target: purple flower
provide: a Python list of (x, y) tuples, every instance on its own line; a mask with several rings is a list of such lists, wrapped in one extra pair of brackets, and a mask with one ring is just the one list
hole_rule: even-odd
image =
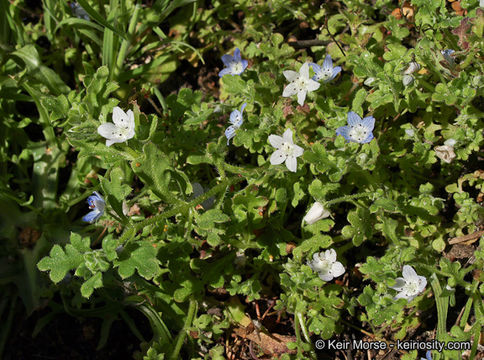
[(227, 145), (229, 145), (229, 140), (235, 136), (235, 133), (238, 128), (243, 124), (243, 118), (242, 114), (245, 107), (246, 107), (247, 103), (244, 103), (241, 107), (240, 111), (238, 110), (234, 110), (230, 115), (230, 119), (229, 121), (232, 125), (227, 128), (225, 132), (225, 136), (227, 137)]
[(370, 142), (374, 138), (372, 133), (374, 126), (375, 120), (373, 116), (366, 117), (362, 119), (359, 115), (352, 111), (350, 111), (347, 116), (347, 120), (348, 124), (347, 126), (340, 127), (336, 130), (336, 134), (342, 136), (349, 142), (356, 142), (361, 144)]
[(333, 64), (331, 56), (328, 54), (325, 59), (323, 63), (322, 67), (314, 63), (310, 63), (310, 65), (315, 73), (315, 74), (312, 78), (313, 80), (318, 81), (328, 82), (334, 79), (339, 72), (341, 71), (341, 67), (339, 66), (333, 68)]
[(239, 75), (246, 69), (248, 65), (248, 61), (242, 59), (239, 48), (236, 48), (233, 56), (227, 54), (222, 56), (222, 60), (225, 66), (225, 68), (219, 72), (219, 77), (222, 77), (227, 74), (234, 75)]
[(89, 205), (89, 208), (93, 210), (92, 211), (85, 215), (82, 219), (86, 222), (92, 223), (96, 221), (103, 215), (105, 207), (105, 202), (102, 196), (96, 191), (94, 191), (92, 195), (87, 198), (87, 201)]

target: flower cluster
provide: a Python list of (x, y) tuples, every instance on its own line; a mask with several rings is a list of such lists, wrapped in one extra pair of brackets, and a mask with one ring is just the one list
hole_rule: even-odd
[[(326, 83), (334, 79), (341, 71), (341, 66), (333, 67), (331, 56), (327, 54), (322, 66), (312, 63), (304, 63), (297, 72), (290, 70), (286, 70), (282, 73), (290, 83), (284, 88), (282, 96), (287, 97), (297, 95), (298, 104), (302, 106), (308, 93), (317, 90), (320, 86), (320, 81)], [(98, 133), (106, 139), (106, 146), (110, 146), (116, 143), (123, 143), (135, 136), (135, 124), (133, 111), (129, 109), (126, 114), (120, 107), (114, 107), (112, 117), (113, 123), (103, 123), (98, 128)], [(292, 129), (286, 129), (282, 136), (271, 134), (268, 138), (268, 143), (275, 149), (269, 160), (272, 165), (278, 165), (284, 163), (289, 171), (297, 172), (297, 158), (303, 155), (304, 149), (294, 143)], [(352, 110), (347, 113), (347, 125), (337, 128), (336, 135), (341, 135), (349, 142), (355, 142), (361, 144), (369, 143), (374, 137), (373, 132), (375, 121), (373, 115), (362, 118)], [(344, 274), (345, 269), (341, 262), (337, 261), (336, 251), (332, 248), (322, 252), (313, 254), (312, 260), (307, 262), (308, 266), (319, 275), (323, 281), (329, 281)], [(425, 289), (427, 282), (426, 278), (418, 275), (410, 265), (404, 265), (402, 272), (403, 276), (396, 279), (396, 285), (391, 287), (398, 292), (394, 299), (404, 298), (410, 301)], [(219, 74), (220, 77), (229, 74), (234, 76), (242, 74), (247, 67), (248, 61), (242, 59), (240, 51), (237, 47), (233, 56), (229, 55), (221, 56), (225, 67)], [(102, 196), (96, 191), (86, 199), (92, 211), (83, 217), (84, 221), (92, 223), (98, 220), (104, 212), (106, 204)], [(237, 130), (243, 125), (243, 112), (248, 103), (243, 103), (240, 108), (232, 111), (230, 115), (230, 126), (224, 131), (228, 146), (231, 139), (235, 137)], [(321, 203), (316, 200), (302, 220), (310, 225), (321, 219), (329, 217), (331, 212)], [(454, 140), (450, 139), (443, 145), (434, 149), (438, 157), (449, 163), (456, 156), (453, 152)], [(413, 81), (413, 73), (419, 70), (420, 66), (417, 62), (411, 62), (405, 72), (403, 81), (406, 86)], [(448, 64), (453, 66), (452, 50), (441, 51)], [(199, 195), (204, 191), (200, 184), (194, 183), (194, 196)], [(405, 132), (410, 137), (414, 135), (414, 131), (409, 129)], [(314, 75), (310, 78), (309, 69), (313, 69)], [(208, 209), (212, 204), (205, 204)]]

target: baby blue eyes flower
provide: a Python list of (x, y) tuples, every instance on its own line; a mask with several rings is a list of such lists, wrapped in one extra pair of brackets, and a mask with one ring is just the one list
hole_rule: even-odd
[(239, 75), (246, 69), (248, 65), (248, 61), (242, 59), (239, 48), (236, 48), (233, 56), (227, 54), (222, 56), (222, 60), (226, 68), (225, 68), (219, 72), (219, 77), (222, 77), (227, 74), (234, 75)]
[(105, 207), (105, 202), (102, 196), (96, 191), (94, 191), (92, 195), (87, 198), (87, 201), (89, 205), (89, 208), (93, 210), (92, 211), (85, 215), (82, 219), (86, 222), (92, 223), (96, 221), (103, 215)]
[(374, 138), (372, 133), (374, 126), (375, 120), (373, 116), (366, 117), (362, 119), (359, 115), (352, 111), (348, 112), (348, 125), (346, 126), (340, 127), (336, 130), (336, 134), (342, 136), (349, 142), (356, 142), (362, 144), (370, 142)]
[(444, 49), (446, 50), (442, 50), (441, 53), (448, 64), (452, 67), (455, 65), (455, 60), (453, 56), (453, 55), (455, 52), (454, 50), (450, 49)]
[(230, 119), (229, 121), (232, 125), (227, 128), (225, 132), (225, 136), (227, 137), (227, 145), (229, 145), (229, 143), (230, 139), (234, 137), (235, 135), (236, 130), (240, 128), (240, 127), (243, 123), (243, 118), (242, 114), (245, 107), (246, 107), (247, 103), (244, 103), (241, 107), (240, 111), (238, 110), (234, 110), (230, 115)]
[(421, 358), (421, 360), (432, 360), (431, 351), (432, 350), (428, 350), (426, 353), (426, 358)]
[(77, 17), (78, 18), (83, 19), (89, 21), (90, 19), (90, 18), (88, 14), (81, 5), (76, 2), (71, 2), (70, 5), (73, 15)]
[(319, 83), (309, 78), (309, 63), (305, 63), (300, 67), (299, 73), (291, 70), (287, 70), (282, 73), (290, 83), (284, 88), (282, 96), (287, 97), (297, 94), (298, 102), (299, 105), (303, 106), (307, 93), (317, 90), (320, 86)]
[(323, 63), (322, 67), (314, 63), (310, 64), (315, 74), (312, 79), (316, 81), (322, 81), (326, 83), (334, 79), (339, 72), (341, 71), (341, 67), (339, 66), (333, 68), (333, 64), (331, 56), (328, 54), (325, 59)]
[(132, 110), (130, 110), (126, 113), (120, 108), (116, 106), (113, 110), (113, 123), (105, 123), (100, 125), (97, 130), (99, 135), (100, 135), (107, 139), (106, 142), (106, 146), (110, 146), (115, 143), (121, 143), (126, 141), (134, 137), (135, 133), (135, 127), (134, 114)]

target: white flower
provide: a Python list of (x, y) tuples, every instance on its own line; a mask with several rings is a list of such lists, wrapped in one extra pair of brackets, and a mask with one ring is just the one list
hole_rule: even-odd
[(441, 145), (443, 146), (438, 146), (434, 148), (435, 153), (436, 151), (436, 156), (446, 163), (451, 163), (454, 158), (456, 157), (453, 146), (445, 145)]
[(451, 138), (447, 140), (444, 142), (444, 146), (445, 145), (453, 147), (456, 143), (456, 140)]
[(345, 272), (345, 268), (340, 262), (336, 261), (336, 253), (334, 249), (329, 249), (324, 252), (318, 253), (313, 254), (313, 260), (307, 263), (310, 268), (314, 271), (317, 272), (320, 278), (325, 281), (331, 281), (332, 279), (341, 275)]
[(306, 215), (303, 219), (306, 223), (310, 225), (321, 219), (326, 218), (330, 216), (330, 212), (324, 208), (322, 204), (319, 202), (315, 202), (310, 209)]
[(294, 144), (292, 137), (293, 135), (291, 130), (287, 129), (284, 133), (282, 137), (275, 135), (270, 135), (268, 139), (269, 143), (275, 148), (278, 149), (271, 155), (270, 162), (273, 165), (283, 164), (283, 161), (291, 172), (296, 172), (297, 168), (297, 162), (296, 158), (302, 155), (304, 151), (300, 146)]
[(301, 67), (298, 73), (291, 70), (287, 70), (282, 73), (290, 83), (285, 87), (283, 93), (283, 97), (289, 97), (293, 95), (297, 94), (298, 101), (299, 105), (303, 106), (306, 96), (307, 92), (311, 92), (316, 90), (321, 86), (318, 82), (313, 80), (309, 78), (309, 63), (304, 63)]
[(419, 276), (412, 267), (408, 265), (404, 265), (402, 272), (403, 278), (401, 277), (395, 279), (397, 285), (390, 287), (399, 292), (394, 299), (396, 300), (402, 298), (406, 298), (409, 302), (425, 289), (427, 282), (426, 278), (423, 276)]
[(120, 107), (115, 107), (113, 110), (113, 123), (105, 123), (100, 125), (97, 130), (100, 135), (107, 139), (106, 142), (106, 146), (110, 146), (115, 143), (121, 143), (126, 141), (134, 137), (135, 133), (134, 128), (135, 128), (134, 115), (132, 110), (128, 110), (127, 114)]
[(413, 137), (415, 135), (415, 131), (414, 130), (410, 128), (411, 129), (405, 129), (405, 134), (409, 137)]

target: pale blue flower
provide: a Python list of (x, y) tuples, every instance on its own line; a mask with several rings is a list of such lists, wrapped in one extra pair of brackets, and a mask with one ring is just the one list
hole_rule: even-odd
[(239, 48), (236, 48), (233, 56), (227, 54), (222, 56), (222, 60), (226, 68), (225, 68), (219, 72), (219, 78), (227, 74), (234, 75), (239, 75), (246, 69), (248, 65), (248, 61), (242, 59)]
[(325, 59), (323, 63), (322, 67), (314, 63), (310, 63), (311, 66), (315, 74), (312, 78), (313, 80), (318, 81), (328, 82), (334, 79), (341, 70), (341, 66), (337, 66), (333, 68), (333, 64), (331, 56), (328, 54)]
[(336, 130), (336, 134), (342, 136), (349, 142), (356, 142), (361, 144), (370, 142), (374, 138), (372, 133), (374, 126), (375, 120), (373, 116), (366, 117), (362, 119), (359, 115), (352, 111), (350, 111), (347, 116), (347, 120), (348, 124), (347, 126), (340, 127)]
[(83, 19), (89, 21), (90, 19), (89, 15), (88, 14), (81, 5), (76, 2), (71, 2), (70, 5), (73, 15), (77, 17), (78, 18)]
[(234, 137), (235, 135), (236, 130), (240, 128), (240, 127), (243, 123), (243, 118), (242, 114), (245, 107), (246, 107), (247, 103), (244, 103), (241, 107), (240, 112), (239, 110), (235, 110), (230, 114), (230, 118), (229, 122), (233, 125), (231, 125), (227, 128), (225, 132), (225, 136), (227, 137), (227, 145), (229, 145), (229, 143), (230, 139)]
[(455, 52), (454, 50), (450, 49), (444, 49), (446, 50), (442, 50), (441, 53), (448, 64), (452, 67), (455, 65), (455, 60), (453, 56), (453, 55)]
[(421, 358), (421, 360), (432, 360), (431, 351), (432, 350), (428, 350), (426, 353), (426, 358)]
[(105, 207), (105, 202), (102, 196), (96, 191), (94, 191), (92, 195), (87, 198), (87, 201), (89, 205), (89, 208), (93, 210), (92, 211), (85, 215), (82, 219), (86, 222), (92, 223), (96, 221), (103, 215)]

